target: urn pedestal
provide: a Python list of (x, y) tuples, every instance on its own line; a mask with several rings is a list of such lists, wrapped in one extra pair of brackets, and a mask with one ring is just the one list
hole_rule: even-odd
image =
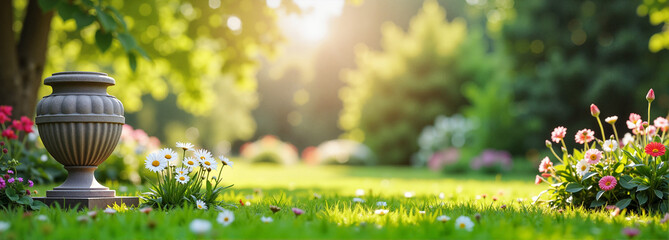
[(124, 203), (128, 206), (138, 206), (138, 197), (116, 197), (115, 192), (97, 182), (94, 176), (94, 172), (112, 153), (118, 143), (125, 120), (123, 107), (120, 101), (106, 92), (107, 87), (115, 85), (115, 80), (104, 73), (92, 72), (60, 72), (46, 78), (43, 83), (52, 87), (53, 93), (43, 98), (37, 105), (37, 115), (35, 121), (42, 140), (47, 150), (59, 163), (63, 164), (68, 173), (68, 177), (63, 184), (51, 190), (46, 192), (46, 197), (34, 199), (50, 205), (57, 203), (66, 208), (104, 208), (116, 204), (120, 205)]

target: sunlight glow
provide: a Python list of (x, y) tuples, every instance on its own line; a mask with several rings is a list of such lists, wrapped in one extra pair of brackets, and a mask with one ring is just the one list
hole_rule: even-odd
[(236, 16), (233, 15), (228, 18), (226, 23), (229, 29), (236, 32), (241, 30), (242, 26), (242, 22), (240, 18)]
[[(341, 15), (345, 1), (341, 0), (314, 1), (308, 0), (294, 0), (295, 4), (302, 10), (301, 14), (280, 15), (281, 25), (287, 36), (295, 37), (304, 41), (314, 43), (319, 42), (327, 37), (331, 18)], [(275, 0), (267, 0), (268, 6), (271, 6), (269, 1), (277, 1)]]
[(271, 8), (275, 9), (279, 7), (281, 3), (281, 0), (266, 0), (266, 3), (269, 8)]

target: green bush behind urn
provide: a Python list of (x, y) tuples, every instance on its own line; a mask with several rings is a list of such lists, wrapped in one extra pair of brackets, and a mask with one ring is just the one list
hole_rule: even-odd
[(152, 179), (153, 174), (142, 174), (142, 172), (149, 173), (143, 167), (146, 156), (151, 152), (158, 150), (160, 146), (160, 142), (157, 138), (149, 136), (146, 132), (140, 129), (134, 129), (129, 125), (123, 125), (122, 133), (117, 147), (112, 154), (104, 163), (99, 166), (95, 173), (96, 178), (100, 181), (117, 181), (125, 183), (140, 184), (143, 180), (140, 176), (147, 176)]

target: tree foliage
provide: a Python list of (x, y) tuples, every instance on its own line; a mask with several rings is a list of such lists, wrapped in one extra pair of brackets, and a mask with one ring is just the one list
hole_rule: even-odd
[(457, 19), (451, 22), (445, 21), (445, 11), (434, 1), (427, 1), (416, 17), (412, 18), (408, 33), (391, 23), (385, 24), (382, 29), (382, 45), (383, 51), (379, 52), (370, 50), (363, 46), (356, 49), (356, 57), (357, 69), (344, 72), (342, 77), (349, 85), (341, 90), (341, 98), (344, 106), (340, 118), (340, 126), (346, 131), (344, 138), (362, 141), (378, 154), (381, 162), (388, 164), (409, 164), (410, 155), (418, 149), (416, 141), (421, 129), (433, 122), (435, 117), (441, 114), (450, 115), (458, 111), (465, 101), (460, 93), (461, 85), (465, 79), (459, 76), (458, 63), (457, 59), (465, 53), (457, 50), (466, 35), (466, 26), (463, 20)]
[(659, 25), (663, 26), (662, 30), (658, 32), (653, 34), (650, 38), (648, 48), (653, 52), (657, 52), (665, 49), (669, 50), (669, 3), (665, 0), (644, 0), (642, 4), (638, 6), (637, 10), (637, 14), (641, 16), (649, 16), (650, 23), (653, 25)]

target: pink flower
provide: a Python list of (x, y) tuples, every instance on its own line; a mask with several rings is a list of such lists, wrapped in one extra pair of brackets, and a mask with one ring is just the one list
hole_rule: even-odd
[(0, 178), (0, 189), (2, 189), (6, 187), (6, 183), (4, 179), (2, 178)]
[(12, 108), (11, 106), (3, 105), (1, 106), (0, 107), (0, 113), (1, 113), (7, 116), (11, 116), (12, 114)]
[(545, 157), (541, 162), (539, 167), (539, 171), (545, 173), (549, 171), (549, 170), (553, 165), (549, 158), (547, 157)]
[(26, 132), (26, 133), (30, 133), (33, 132), (32, 127), (34, 124), (34, 122), (29, 118), (25, 116), (22, 116), (20, 119), (21, 124), (22, 126), (22, 130)]
[(297, 216), (302, 215), (304, 212), (304, 210), (297, 208), (292, 208), (293, 213)]
[(17, 131), (22, 131), (23, 129), (23, 123), (22, 125), (21, 121), (17, 120), (13, 120), (11, 126), (11, 128), (15, 129)]
[(15, 179), (19, 182), (23, 182), (23, 178), (21, 177), (19, 177)]
[(4, 130), (3, 130), (1, 135), (4, 137), (8, 138), (9, 140), (13, 140), (18, 138), (18, 137), (12, 129), (8, 128)]
[(593, 131), (589, 129), (581, 129), (583, 130), (579, 130), (575, 136), (575, 140), (577, 143), (584, 144), (588, 143), (593, 140), (594, 140), (594, 131)]
[(651, 88), (648, 92), (646, 96), (646, 100), (647, 99), (649, 103), (653, 101), (655, 99), (655, 95), (653, 89)]
[(602, 190), (607, 191), (614, 189), (617, 184), (615, 177), (611, 176), (606, 176), (599, 180), (599, 185)]
[(556, 143), (558, 143), (565, 137), (566, 133), (566, 128), (562, 126), (558, 126), (560, 127), (556, 127), (551, 134), (551, 139)]
[(14, 174), (14, 171), (12, 170), (7, 170), (7, 173), (10, 174)]
[(9, 178), (11, 179), (8, 179), (7, 183), (14, 183), (15, 181), (15, 179), (13, 178)]
[(34, 186), (34, 182), (32, 180), (28, 180), (28, 182), (29, 186), (27, 187), (33, 187)]
[(629, 129), (635, 129), (642, 125), (640, 124), (642, 123), (640, 115), (639, 115), (635, 113), (631, 113), (629, 117), (629, 120), (626, 122)]
[(590, 164), (597, 164), (600, 160), (602, 157), (602, 152), (596, 149), (591, 149), (587, 151), (586, 150), (584, 157), (588, 162)]
[(629, 228), (625, 228), (622, 230), (622, 234), (626, 235), (627, 237), (632, 238), (640, 234), (640, 230), (636, 228), (631, 228), (627, 227)]
[(591, 115), (594, 117), (598, 117), (600, 115), (600, 111), (596, 105), (595, 104), (591, 104), (590, 109)]
[(535, 180), (535, 184), (537, 184), (537, 185), (541, 183), (543, 181), (541, 177), (538, 175), (536, 175)]
[(666, 118), (660, 117), (658, 117), (658, 118), (654, 120), (654, 124), (656, 128), (664, 132), (667, 132), (669, 129), (669, 122)]
[(647, 136), (651, 137), (655, 136), (657, 132), (657, 128), (655, 126), (651, 125), (646, 128), (645, 133), (644, 135), (648, 135)]
[(4, 113), (0, 112), (0, 124), (4, 124), (6, 122), (10, 120), (10, 118), (6, 115)]

